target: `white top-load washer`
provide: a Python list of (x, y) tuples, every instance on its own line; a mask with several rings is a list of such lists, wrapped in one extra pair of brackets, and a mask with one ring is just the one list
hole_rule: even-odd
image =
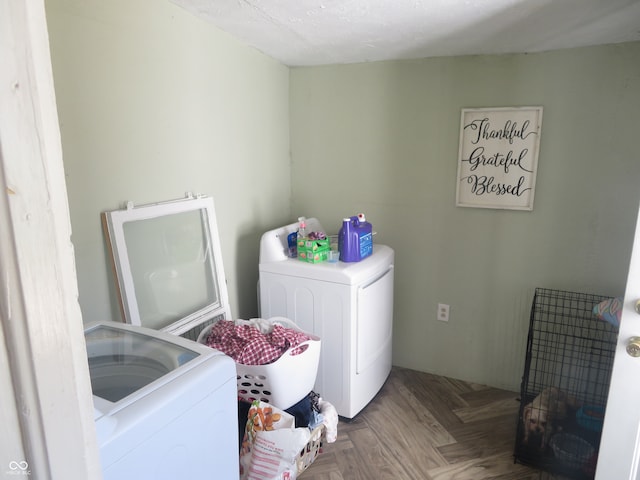
[[(259, 275), (259, 302), (262, 317), (284, 316), (293, 320), (303, 330), (322, 338), (320, 361), (314, 390), (333, 405), (341, 417), (352, 418), (363, 409), (382, 387), (391, 370), (394, 272), (394, 252), (389, 246), (374, 244), (372, 255), (356, 263), (328, 262), (313, 264), (288, 257), (287, 235), (297, 230), (299, 224), (294, 223), (263, 233), (260, 246)], [(307, 231), (324, 231), (316, 218), (307, 219)]]
[(177, 336), (141, 327), (112, 322), (101, 322), (86, 325), (85, 335), (95, 411), (94, 416), (104, 480), (174, 480), (178, 478), (204, 479), (210, 478), (239, 479), (237, 424), (237, 393), (235, 364), (232, 359), (218, 351)]

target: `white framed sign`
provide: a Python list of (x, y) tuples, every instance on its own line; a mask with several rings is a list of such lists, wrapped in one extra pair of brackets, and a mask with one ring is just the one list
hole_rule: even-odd
[(461, 118), (456, 199), (456, 206), (469, 207), (526, 210), (533, 209), (543, 107), (518, 107), (516, 108), (494, 108), (462, 109)]

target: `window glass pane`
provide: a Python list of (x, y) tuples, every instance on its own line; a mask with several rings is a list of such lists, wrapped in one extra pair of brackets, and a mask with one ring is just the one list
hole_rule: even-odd
[(141, 322), (143, 326), (155, 329), (161, 329), (184, 317), (211, 305), (218, 305), (220, 301), (214, 262), (212, 256), (210, 237), (205, 210), (199, 210), (172, 214), (154, 218), (125, 222), (123, 229)]

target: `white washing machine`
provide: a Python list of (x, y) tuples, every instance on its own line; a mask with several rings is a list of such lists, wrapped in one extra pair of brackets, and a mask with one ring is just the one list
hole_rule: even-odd
[(174, 335), (141, 327), (111, 322), (89, 324), (85, 329), (85, 335), (95, 411), (94, 416), (104, 480), (174, 480), (178, 478), (202, 479), (207, 478), (235, 479), (239, 478), (236, 369), (232, 359), (218, 351)]
[[(338, 415), (352, 419), (371, 401), (383, 385), (391, 370), (394, 272), (394, 252), (389, 246), (374, 244), (372, 255), (357, 263), (344, 262), (311, 264), (287, 256), (287, 235), (297, 230), (298, 224), (293, 223), (263, 234), (260, 246), (259, 275), (259, 298), (261, 317), (284, 316), (293, 320), (302, 329), (320, 337), (322, 342), (319, 368), (314, 390), (336, 407)], [(316, 219), (307, 219), (307, 231), (325, 231)]]

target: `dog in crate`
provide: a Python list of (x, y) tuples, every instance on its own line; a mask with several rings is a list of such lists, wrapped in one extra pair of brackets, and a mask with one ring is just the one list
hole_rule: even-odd
[(577, 410), (580, 406), (580, 402), (574, 397), (555, 387), (548, 387), (543, 390), (533, 401), (525, 406), (523, 410), (523, 420), (524, 432), (523, 443), (529, 445), (539, 448), (541, 451), (545, 449), (552, 435), (562, 429), (562, 422), (566, 419), (569, 412)]

